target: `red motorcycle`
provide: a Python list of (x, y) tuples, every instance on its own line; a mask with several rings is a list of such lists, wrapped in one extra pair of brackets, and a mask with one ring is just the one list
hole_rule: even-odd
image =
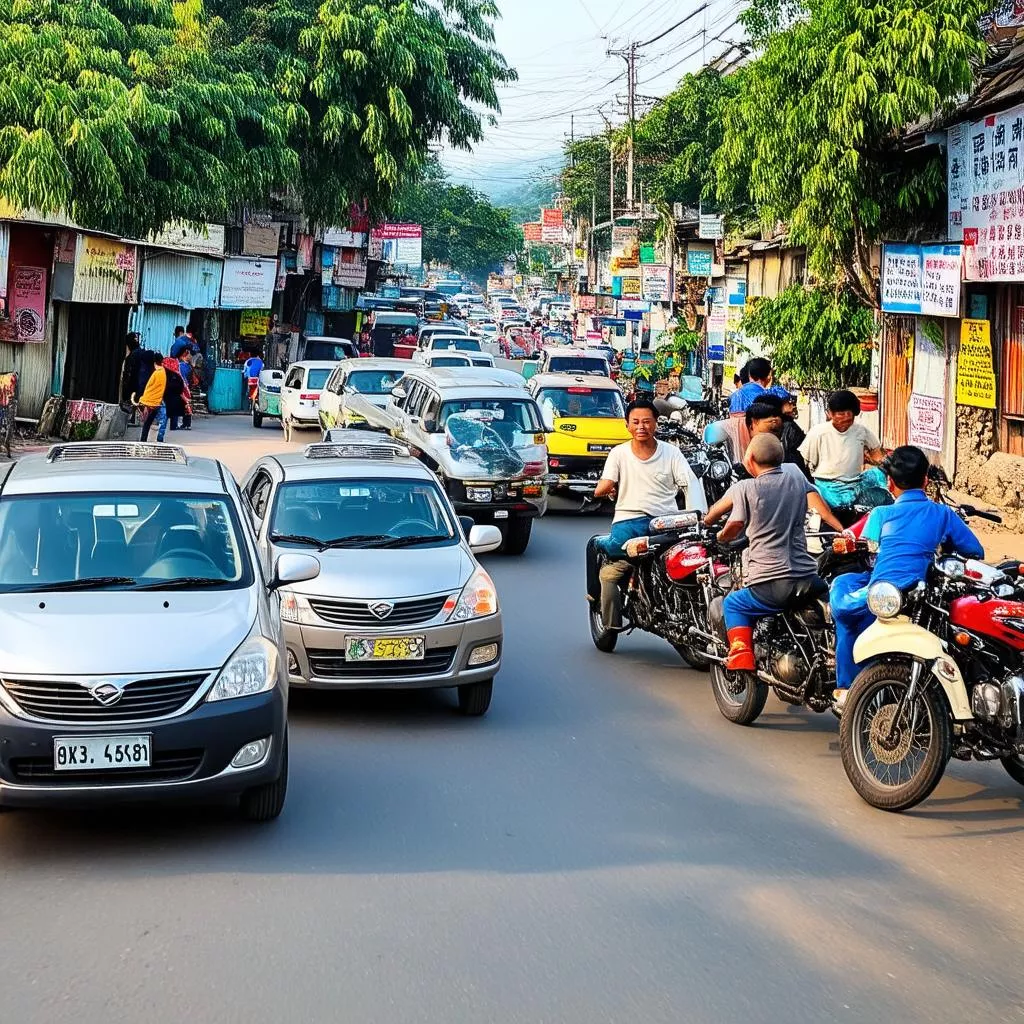
[[(906, 810), (927, 798), (940, 780), (951, 756), (964, 760), (999, 760), (1012, 778), (1024, 786), (1024, 587), (1018, 562), (998, 566), (946, 556), (937, 557), (925, 581), (903, 592), (888, 582), (873, 584), (867, 602), (877, 621), (857, 640), (855, 659), (867, 664), (854, 683), (841, 718), (840, 741), (843, 765), (854, 788), (871, 806), (894, 811)], [(998, 518), (965, 507), (964, 512)]]

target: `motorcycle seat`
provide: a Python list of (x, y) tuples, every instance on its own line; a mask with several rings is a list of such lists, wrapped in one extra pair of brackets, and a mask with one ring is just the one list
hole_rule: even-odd
[(727, 542), (720, 542), (719, 547), (722, 552), (730, 554), (742, 552), (749, 547), (749, 538), (745, 535), (733, 541)]

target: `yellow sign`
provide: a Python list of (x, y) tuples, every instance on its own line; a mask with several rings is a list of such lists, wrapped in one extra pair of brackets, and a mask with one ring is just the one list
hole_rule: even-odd
[(990, 325), (989, 320), (964, 319), (962, 323), (956, 382), (956, 400), (958, 404), (990, 409), (996, 409), (996, 380), (993, 365)]
[(623, 298), (640, 298), (641, 294), (641, 279), (638, 277), (621, 277), (621, 294)]
[(270, 327), (270, 310), (242, 310), (240, 321), (240, 334), (244, 337), (262, 337), (269, 333)]

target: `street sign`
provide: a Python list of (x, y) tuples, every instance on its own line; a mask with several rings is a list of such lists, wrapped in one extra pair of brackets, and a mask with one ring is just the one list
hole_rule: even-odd
[(699, 217), (698, 238), (705, 240), (717, 240), (724, 238), (724, 217), (720, 215), (708, 214), (701, 213)]
[(644, 313), (640, 310), (636, 310), (628, 309), (623, 311), (623, 318), (628, 321), (635, 321), (639, 322), (643, 320)]

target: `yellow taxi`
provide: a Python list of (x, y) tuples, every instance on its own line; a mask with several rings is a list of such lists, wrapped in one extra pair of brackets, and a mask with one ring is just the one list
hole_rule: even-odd
[(623, 396), (617, 384), (607, 377), (583, 374), (541, 373), (531, 378), (528, 387), (540, 407), (548, 434), (548, 461), (550, 473), (549, 500), (551, 508), (579, 510), (593, 495), (609, 452), (617, 445), (630, 439), (626, 426)]

